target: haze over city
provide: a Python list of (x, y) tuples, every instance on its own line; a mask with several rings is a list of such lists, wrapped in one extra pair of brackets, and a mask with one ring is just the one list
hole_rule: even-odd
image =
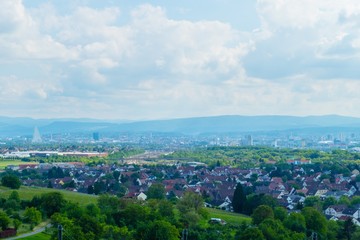
[(212, 0), (192, 1), (107, 1), (67, 0), (63, 1), (15, 0), (1, 0), (0, 5), (0, 106), (2, 116), (23, 116), (37, 118), (74, 118), (127, 119), (139, 120), (222, 115), (293, 115), (297, 116), (335, 114), (359, 117), (360, 87), (358, 66), (360, 42), (359, 22), (360, 6), (356, 0), (338, 1), (334, 0), (302, 1), (263, 0), (225, 1)]

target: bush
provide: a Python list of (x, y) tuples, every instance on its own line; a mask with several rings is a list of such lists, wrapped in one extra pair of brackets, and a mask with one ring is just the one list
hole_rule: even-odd
[(17, 176), (13, 175), (6, 175), (2, 177), (1, 182), (3, 186), (8, 187), (12, 189), (19, 189), (21, 185), (20, 179)]

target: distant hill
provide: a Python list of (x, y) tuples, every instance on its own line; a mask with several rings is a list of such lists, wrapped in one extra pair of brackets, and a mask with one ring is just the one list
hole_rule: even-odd
[(40, 119), (0, 117), (0, 136), (8, 136), (31, 135), (35, 126), (37, 126), (42, 134), (59, 133), (89, 133), (97, 131), (105, 133), (110, 132), (114, 133), (119, 132), (162, 132), (192, 134), (215, 133), (233, 133), (256, 132), (286, 131), (290, 130), (299, 131), (327, 131), (333, 129), (343, 129), (360, 130), (360, 118), (333, 115), (297, 117), (293, 116), (240, 116), (234, 115), (232, 116), (221, 116), (190, 118), (129, 122), (118, 122), (102, 120), (88, 119)]

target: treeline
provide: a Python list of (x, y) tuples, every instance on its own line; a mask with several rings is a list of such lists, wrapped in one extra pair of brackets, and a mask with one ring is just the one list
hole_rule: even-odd
[(261, 240), (265, 240), (279, 239), (284, 240), (299, 239), (324, 239), (333, 240), (338, 239), (351, 240), (360, 239), (360, 228), (355, 225), (351, 218), (344, 221), (328, 221), (322, 213), (328, 206), (336, 204), (357, 205), (360, 201), (359, 197), (353, 198), (351, 202), (348, 198), (343, 197), (338, 201), (334, 198), (327, 198), (324, 202), (318, 197), (308, 197), (303, 204), (298, 204), (296, 208), (289, 214), (286, 208), (279, 206), (278, 202), (269, 195), (259, 194), (249, 194), (247, 188), (243, 188), (241, 184), (238, 184), (235, 190), (232, 202), (234, 211), (240, 213), (251, 215), (252, 221), (252, 225), (243, 225), (236, 235), (235, 239), (242, 240), (252, 239)]
[(288, 240), (301, 240), (305, 239), (334, 240), (338, 239), (343, 240), (356, 240), (360, 239), (360, 229), (349, 219), (345, 221), (331, 221), (326, 220), (325, 216), (313, 207), (305, 207), (300, 210), (302, 211), (288, 213), (286, 209), (282, 207), (277, 207), (273, 208), (267, 205), (261, 205), (256, 208), (251, 216), (252, 218), (252, 225), (243, 225), (236, 235), (235, 239), (240, 240), (246, 240), (250, 239), (255, 240), (271, 240), (275, 239)]
[(257, 164), (265, 163), (270, 160), (282, 163), (289, 159), (309, 159), (313, 162), (336, 161), (360, 161), (360, 153), (351, 152), (344, 150), (333, 150), (329, 152), (325, 152), (317, 150), (307, 149), (281, 149), (266, 147), (260, 147), (256, 146), (252, 147), (245, 146), (247, 147), (211, 147), (176, 151), (173, 153), (162, 157), (164, 158), (178, 160), (197, 161), (206, 163), (210, 165), (215, 165), (219, 163), (222, 165), (233, 165), (241, 167), (248, 166), (254, 166)]
[(43, 220), (50, 219), (52, 224), (52, 239), (57, 239), (57, 229), (60, 224), (63, 229), (63, 239), (86, 240), (111, 239), (146, 240), (158, 239), (159, 240), (174, 240), (186, 235), (187, 239), (230, 239), (232, 231), (228, 231), (226, 227), (218, 226), (207, 226), (207, 222), (209, 215), (207, 211), (204, 207), (204, 203), (200, 195), (188, 191), (180, 200), (169, 201), (164, 198), (163, 190), (158, 192), (159, 186), (154, 186), (148, 194), (150, 199), (146, 201), (139, 201), (131, 199), (121, 199), (117, 197), (108, 195), (103, 195), (99, 196), (97, 204), (92, 203), (83, 207), (78, 204), (66, 201), (61, 193), (57, 192), (46, 193), (35, 197), (29, 201), (19, 199), (19, 195), (16, 191), (12, 192), (8, 199), (1, 198), (0, 205), (0, 225), (3, 230), (9, 227), (19, 228), (21, 224), (30, 224), (31, 229)]
[(324, 239), (333, 240), (338, 239), (351, 240), (360, 239), (360, 230), (351, 220), (343, 221), (329, 221), (314, 207), (305, 206), (299, 211), (289, 213), (285, 208), (278, 206), (270, 196), (264, 195), (247, 195), (242, 211), (251, 213), (252, 222), (244, 222), (239, 225), (228, 224), (224, 225), (208, 223), (209, 213), (205, 207), (202, 197), (196, 193), (188, 192), (180, 199), (166, 200), (162, 184), (154, 184), (147, 193), (149, 199), (145, 201), (140, 201), (132, 199), (123, 199), (109, 195), (100, 195), (96, 204), (92, 203), (84, 206), (65, 200), (62, 194), (58, 192), (45, 193), (30, 200), (20, 200), (18, 192), (14, 190), (7, 199), (0, 197), (0, 226), (3, 230), (9, 227), (19, 228), (23, 223), (31, 229), (44, 220), (50, 219), (52, 224), (51, 230), (53, 239), (57, 239), (57, 229), (60, 224), (63, 228), (64, 239), (87, 240), (103, 239), (134, 240), (173, 240), (177, 239), (210, 240), (226, 240), (230, 239), (241, 240), (265, 240), (279, 239), (284, 240), (299, 239)]

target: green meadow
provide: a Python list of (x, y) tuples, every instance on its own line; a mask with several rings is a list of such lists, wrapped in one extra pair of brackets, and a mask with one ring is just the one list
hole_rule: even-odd
[[(80, 193), (63, 190), (57, 190), (49, 188), (32, 187), (22, 186), (17, 190), (21, 199), (27, 200), (31, 200), (34, 196), (38, 195), (39, 196), (44, 193), (54, 192), (54, 191), (62, 193), (65, 199), (72, 202), (79, 203), (80, 206), (84, 206), (90, 203), (95, 203), (96, 205), (97, 200), (97, 196)], [(0, 186), (0, 193), (1, 197), (7, 198), (11, 193), (11, 192), (15, 190)]]
[(38, 162), (26, 162), (16, 159), (18, 160), (6, 160), (0, 159), (0, 170), (4, 170), (6, 166), (11, 165), (29, 164), (35, 164)]
[(230, 212), (225, 211), (217, 209), (211, 208), (206, 208), (206, 209), (209, 213), (209, 217), (212, 218), (219, 218), (227, 222), (228, 223), (236, 225), (240, 225), (241, 223), (245, 222), (249, 223), (251, 220), (252, 219), (248, 216), (241, 214)]

